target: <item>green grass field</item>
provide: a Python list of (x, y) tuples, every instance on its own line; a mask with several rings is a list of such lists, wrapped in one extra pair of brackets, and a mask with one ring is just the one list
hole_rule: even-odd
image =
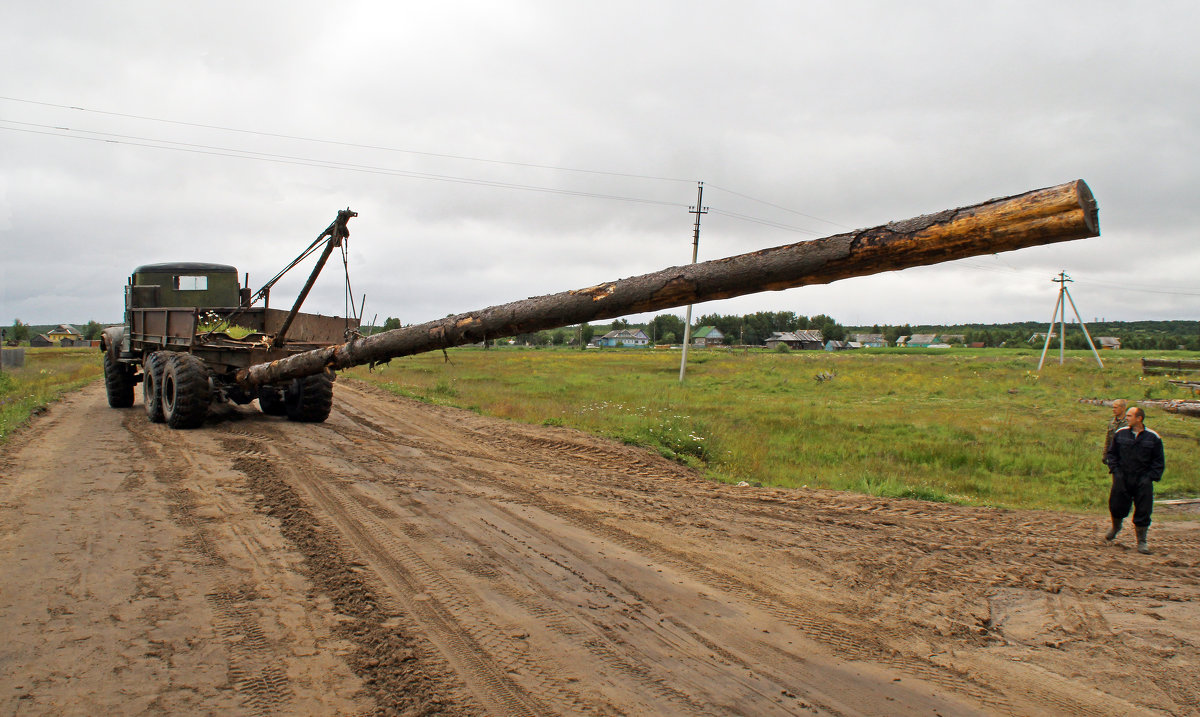
[[(525, 422), (567, 426), (653, 448), (721, 480), (850, 490), (878, 495), (1008, 507), (1098, 510), (1106, 506), (1108, 478), (1099, 456), (1110, 409), (1077, 402), (1081, 397), (1186, 398), (1162, 378), (1141, 376), (1138, 353), (1104, 354), (1106, 369), (1100, 370), (1089, 352), (1069, 352), (1064, 366), (1057, 365), (1057, 352), (1037, 374), (1038, 352), (1006, 350), (867, 350), (840, 352), (691, 351), (686, 386), (678, 384), (679, 351), (456, 349), (445, 362), (440, 353), (396, 359), (372, 372), (360, 367), (349, 373), (403, 395)], [(1146, 424), (1163, 435), (1169, 468), (1157, 491), (1159, 498), (1200, 496), (1200, 421), (1150, 408)]]
[(28, 421), (32, 414), (59, 398), (63, 393), (80, 387), (102, 376), (102, 355), (98, 350), (89, 348), (25, 348), (25, 365), (20, 368), (5, 368), (0, 375), (0, 444), (4, 443), (13, 431)]

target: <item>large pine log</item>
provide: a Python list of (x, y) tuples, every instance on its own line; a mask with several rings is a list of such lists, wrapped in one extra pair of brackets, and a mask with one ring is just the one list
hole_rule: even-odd
[(239, 372), (238, 382), (248, 387), (450, 347), (496, 338), (765, 291), (832, 282), (836, 280), (1099, 235), (1096, 202), (1083, 179), (1065, 184), (875, 227), (662, 271), (557, 294), (531, 298), (369, 336), (336, 346), (302, 353), (271, 363), (252, 366)]

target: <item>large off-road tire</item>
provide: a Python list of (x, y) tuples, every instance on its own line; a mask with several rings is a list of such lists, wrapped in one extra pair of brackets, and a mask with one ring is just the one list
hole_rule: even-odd
[(110, 351), (105, 351), (103, 359), (104, 374), (108, 403), (112, 408), (126, 408), (132, 406), (134, 401), (134, 374), (130, 367), (115, 361)]
[(287, 408), (283, 390), (275, 386), (266, 385), (258, 387), (257, 393), (260, 409), (264, 414), (274, 416), (283, 416), (287, 414)]
[(183, 353), (172, 353), (164, 367), (161, 387), (162, 407), (165, 420), (168, 426), (173, 429), (188, 429), (197, 427), (203, 424), (211, 401), (211, 390), (207, 369), (201, 360), (189, 354)]
[(162, 408), (162, 397), (161, 388), (165, 363), (170, 359), (170, 354), (165, 352), (154, 352), (145, 358), (143, 365), (143, 373), (142, 390), (144, 407), (149, 420), (154, 423), (161, 423), (165, 420)]
[(286, 412), (289, 420), (301, 422), (324, 422), (328, 417), (332, 407), (334, 375), (330, 373), (323, 373), (296, 379), (291, 382), (285, 393)]

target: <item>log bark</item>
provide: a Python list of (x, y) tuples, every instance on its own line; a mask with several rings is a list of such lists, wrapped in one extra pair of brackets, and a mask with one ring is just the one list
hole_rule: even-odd
[(1171, 374), (1176, 374), (1200, 372), (1200, 360), (1181, 359), (1153, 359), (1141, 358), (1142, 369), (1144, 374), (1164, 373)]
[(766, 291), (773, 291), (1040, 245), (1099, 235), (1097, 204), (1083, 179), (1065, 184), (875, 227), (662, 271), (557, 294), (531, 298), (369, 336), (336, 346), (299, 354), (271, 363), (252, 366), (239, 372), (237, 381), (247, 388), (313, 374), (496, 338)]

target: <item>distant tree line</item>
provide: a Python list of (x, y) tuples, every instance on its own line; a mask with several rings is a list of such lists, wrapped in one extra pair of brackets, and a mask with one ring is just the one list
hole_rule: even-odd
[[(882, 334), (893, 346), (899, 337), (917, 334), (947, 334), (963, 336), (965, 344), (980, 343), (988, 347), (1042, 347), (1048, 325), (1043, 322), (1015, 322), (1004, 324), (915, 325), (882, 325), (845, 327), (828, 315), (803, 316), (790, 311), (764, 312), (740, 315), (706, 314), (699, 317), (692, 326), (693, 332), (703, 326), (715, 326), (723, 335), (725, 345), (762, 345), (775, 332), (818, 330), (826, 340), (843, 340), (855, 333)], [(1098, 336), (1114, 336), (1120, 339), (1122, 348), (1133, 350), (1177, 350), (1200, 351), (1200, 321), (1146, 320), (1130, 322), (1092, 321), (1086, 326), (1094, 341)], [(609, 325), (582, 325), (522, 334), (510, 338), (517, 344), (531, 346), (585, 346), (596, 336), (618, 329), (640, 329), (656, 344), (677, 344), (683, 341), (685, 330), (683, 317), (672, 314), (659, 314), (645, 324), (632, 324), (626, 319), (616, 319)], [(15, 318), (12, 326), (4, 328), (5, 340), (26, 343), (36, 335), (52, 330), (56, 325), (33, 326)], [(1078, 324), (1067, 323), (1066, 348), (1079, 350), (1087, 349), (1087, 342)], [(98, 340), (105, 325), (93, 320), (78, 328), (84, 339)], [(382, 325), (361, 327), (364, 335), (402, 327), (400, 319), (388, 316)], [(1052, 345), (1057, 346), (1060, 327), (1055, 325)]]

